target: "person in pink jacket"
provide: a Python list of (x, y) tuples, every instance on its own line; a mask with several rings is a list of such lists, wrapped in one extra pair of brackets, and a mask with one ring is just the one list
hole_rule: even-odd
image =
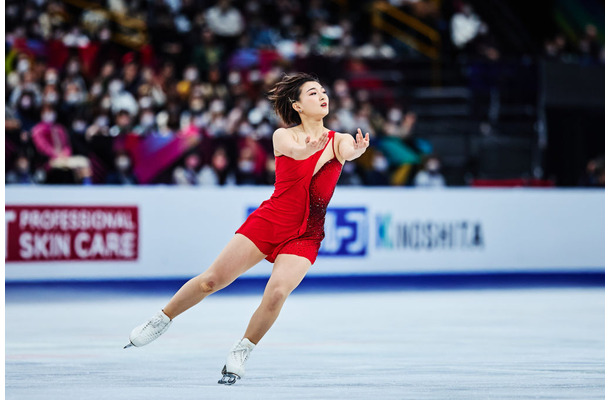
[(90, 181), (91, 175), (90, 163), (88, 158), (80, 155), (72, 155), (72, 150), (68, 134), (63, 126), (56, 122), (56, 111), (49, 105), (43, 105), (41, 112), (41, 122), (35, 125), (32, 129), (32, 140), (38, 152), (50, 158), (48, 165), (50, 169), (70, 169), (75, 175), (75, 180), (84, 183)]

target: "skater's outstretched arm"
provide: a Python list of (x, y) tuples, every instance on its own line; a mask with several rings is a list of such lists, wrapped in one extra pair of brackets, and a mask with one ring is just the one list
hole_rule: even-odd
[(361, 156), (365, 152), (369, 145), (369, 135), (368, 131), (364, 137), (359, 127), (357, 132), (355, 140), (350, 134), (341, 134), (337, 135), (338, 143), (338, 150), (340, 158), (347, 161), (351, 161)]

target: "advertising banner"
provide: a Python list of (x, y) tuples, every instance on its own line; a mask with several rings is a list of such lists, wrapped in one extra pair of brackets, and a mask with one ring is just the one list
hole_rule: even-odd
[[(403, 188), (354, 188), (338, 187), (327, 211), (325, 223), (325, 238), (309, 275), (407, 274), (420, 273), (581, 271), (604, 270), (604, 191), (577, 189), (462, 189), (422, 190)], [(5, 280), (121, 279), (126, 278), (188, 278), (201, 273), (214, 261), (252, 210), (271, 195), (273, 187), (218, 187), (190, 188), (150, 186), (129, 188), (123, 187), (7, 187), (5, 215), (6, 225)], [(272, 266), (266, 260), (246, 272), (247, 276), (269, 276)]]
[(138, 207), (79, 206), (11, 205), (6, 205), (5, 210), (5, 227), (6, 237), (5, 262), (30, 262), (80, 260), (136, 260), (138, 256)]

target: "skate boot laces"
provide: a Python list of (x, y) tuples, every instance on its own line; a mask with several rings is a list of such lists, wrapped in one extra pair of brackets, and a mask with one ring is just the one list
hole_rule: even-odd
[(164, 323), (163, 317), (159, 314), (157, 314), (150, 320), (144, 328), (145, 328), (148, 326), (153, 326), (151, 327), (156, 328), (160, 325)]
[(232, 351), (231, 353), (232, 361), (233, 361), (238, 365), (243, 365), (247, 360), (251, 352), (251, 349), (240, 342)]
[(152, 317), (145, 323), (133, 329), (130, 335), (130, 343), (125, 348), (132, 346), (140, 347), (146, 345), (159, 337), (168, 329), (172, 322), (162, 311), (160, 311)]

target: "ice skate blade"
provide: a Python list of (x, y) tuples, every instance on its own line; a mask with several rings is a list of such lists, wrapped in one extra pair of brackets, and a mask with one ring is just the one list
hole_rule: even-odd
[(218, 381), (218, 384), (231, 385), (232, 385), (240, 378), (238, 375), (230, 373), (225, 373), (222, 378)]
[(122, 349), (126, 349), (130, 347), (136, 347), (133, 345), (134, 344), (130, 342), (130, 343), (123, 347), (125, 348)]

